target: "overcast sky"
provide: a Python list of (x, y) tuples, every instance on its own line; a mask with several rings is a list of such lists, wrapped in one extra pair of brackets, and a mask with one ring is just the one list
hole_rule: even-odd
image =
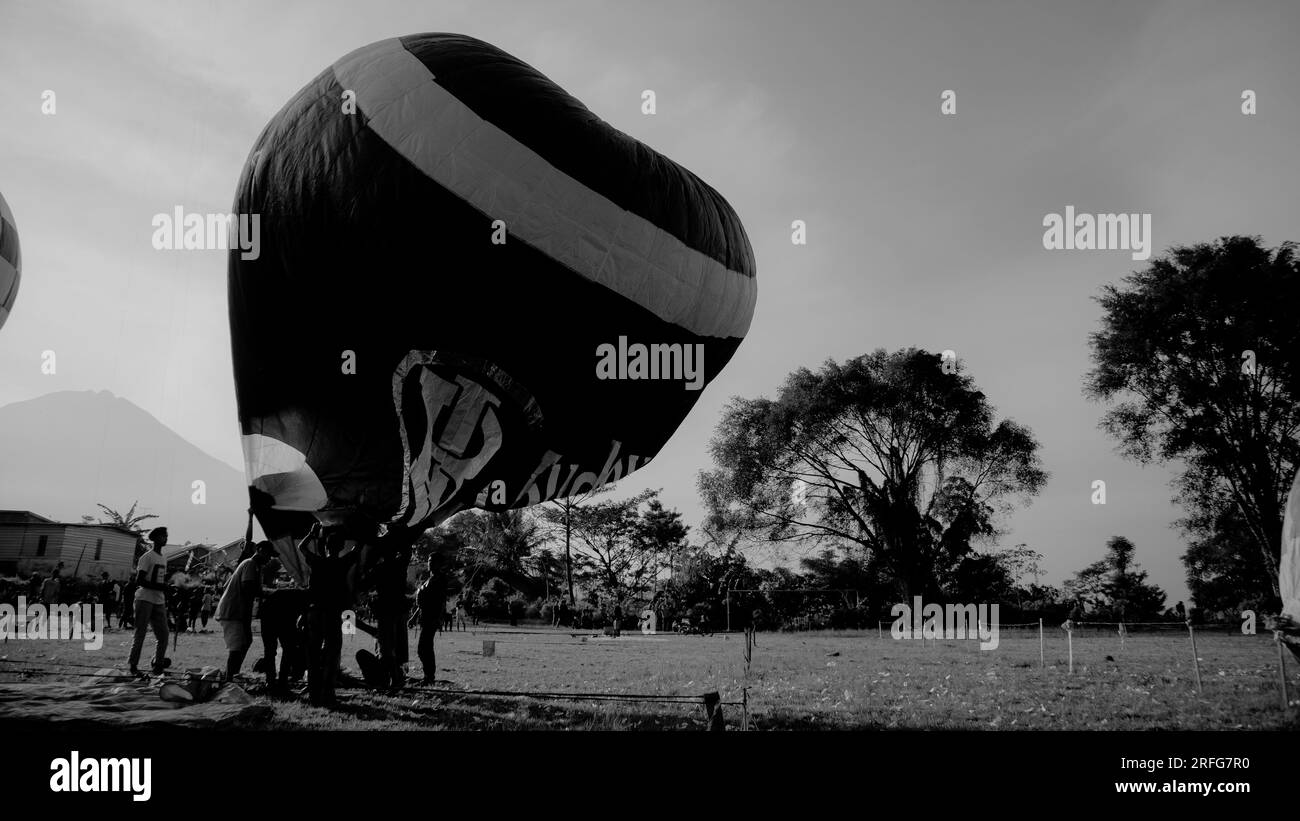
[[(484, 39), (537, 67), (611, 124), (685, 165), (719, 190), (742, 216), (756, 251), (759, 283), (758, 309), (747, 341), (652, 466), (623, 482), (621, 491), (663, 486), (665, 501), (699, 522), (695, 473), (708, 465), (706, 443), (728, 396), (772, 394), (791, 369), (888, 347), (952, 348), (998, 410), (1033, 429), (1052, 479), (1040, 497), (1010, 520), (1006, 545), (1024, 542), (1043, 553), (1053, 583), (1101, 556), (1108, 537), (1124, 533), (1138, 545), (1137, 558), (1174, 599), (1186, 598), (1168, 471), (1123, 462), (1097, 424), (1103, 410), (1080, 393), (1099, 288), (1141, 265), (1123, 251), (1053, 252), (1042, 249), (1043, 216), (1064, 211), (1152, 213), (1155, 251), (1232, 233), (1260, 234), (1269, 245), (1297, 238), (1299, 7), (1293, 0), (1270, 2), (803, 2), (487, 2), (69, 2), (0, 0), (0, 188), (15, 214), (22, 240), (24, 277), (15, 310), (0, 335), (0, 405), (60, 390), (106, 389), (137, 403), (201, 448), (241, 469), (226, 315), (224, 252), (155, 252), (150, 219), (157, 213), (229, 211), (242, 163), (261, 128), (294, 92), (343, 54), (374, 40), (423, 31), (456, 31)], [(808, 245), (789, 242), (794, 218), (808, 222)], [(1258, 93), (1258, 115), (1240, 114), (1242, 90)], [(657, 114), (641, 115), (641, 90), (657, 92)], [(1107, 481), (1107, 505), (1091, 504), (1091, 482)], [(941, 116), (940, 94), (956, 91), (957, 114)], [(57, 352), (57, 374), (41, 374), (41, 353)], [(57, 114), (41, 114), (42, 91), (56, 92)]]

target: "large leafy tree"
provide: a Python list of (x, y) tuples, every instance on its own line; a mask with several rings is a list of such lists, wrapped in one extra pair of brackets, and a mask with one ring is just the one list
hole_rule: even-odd
[[(764, 572), (753, 569), (741, 553), (733, 549), (726, 549), (716, 554), (702, 545), (687, 549), (682, 568), (669, 584), (661, 587), (654, 597), (653, 606), (671, 618), (688, 616), (698, 625), (722, 626), (726, 623), (728, 600), (735, 615), (749, 613), (762, 599), (762, 594), (751, 592), (760, 588)], [(735, 624), (745, 624), (748, 618), (740, 618)], [(742, 591), (729, 595), (732, 590)], [(795, 586), (803, 586), (800, 581)]]
[(1166, 596), (1158, 586), (1147, 582), (1147, 573), (1134, 562), (1135, 546), (1127, 537), (1115, 536), (1108, 541), (1106, 561), (1111, 571), (1105, 589), (1113, 611), (1117, 616), (1130, 620), (1141, 620), (1158, 616), (1163, 608)]
[(1238, 508), (1221, 486), (1216, 486), (1193, 474), (1179, 483), (1189, 508), (1187, 516), (1178, 522), (1190, 540), (1183, 558), (1188, 588), (1198, 609), (1209, 612), (1254, 609), (1262, 611), (1276, 610), (1279, 603), (1273, 594), (1272, 581), (1261, 551), (1256, 546)]
[(533, 556), (532, 565), (537, 577), (542, 583), (542, 595), (549, 601), (557, 591), (561, 590), (566, 579), (567, 569), (566, 563), (559, 560), (557, 556), (548, 549), (543, 548)]
[[(1037, 591), (1039, 578), (1043, 572), (1041, 565), (1044, 555), (1031, 549), (1023, 542), (1011, 548), (1001, 550), (990, 556), (1002, 571), (1005, 582), (1010, 585), (1018, 607), (1023, 607), (1026, 599), (1034, 600), (1042, 597)], [(1032, 578), (1032, 583), (1027, 583), (1028, 578)]]
[(531, 560), (535, 550), (545, 543), (547, 534), (532, 515), (524, 510), (500, 511), (466, 511), (448, 522), (444, 529), (450, 531), (443, 538), (459, 546), (466, 588), (474, 589), (492, 578), (498, 578), (514, 589), (532, 592), (545, 582), (535, 575), (536, 563)]
[(1134, 562), (1135, 546), (1127, 537), (1114, 536), (1107, 543), (1106, 556), (1077, 572), (1074, 578), (1065, 583), (1065, 593), (1069, 598), (1081, 601), (1103, 614), (1129, 621), (1137, 621), (1159, 616), (1167, 596), (1158, 586), (1147, 582), (1148, 574)]
[(640, 507), (656, 499), (658, 490), (647, 490), (626, 499), (591, 502), (573, 509), (569, 514), (569, 523), (574, 541), (574, 549), (594, 564), (595, 580), (609, 601), (620, 603), (646, 592), (653, 584), (656, 555), (645, 540), (645, 531)]
[[(1300, 271), (1292, 243), (1265, 249), (1257, 237), (1232, 236), (1207, 244), (1174, 248), (1124, 279), (1123, 286), (1107, 286), (1098, 300), (1103, 309), (1102, 329), (1091, 337), (1093, 368), (1086, 380), (1086, 392), (1095, 399), (1112, 403), (1102, 424), (1119, 442), (1123, 454), (1141, 462), (1177, 460), (1184, 465), (1176, 499), (1191, 510), (1214, 498), (1235, 509), (1241, 527), (1259, 556), (1275, 597), (1283, 506), (1300, 454), (1300, 328), (1294, 313), (1300, 302)], [(1212, 521), (1226, 512), (1214, 509)]]
[(891, 353), (881, 350), (840, 363), (828, 360), (818, 372), (800, 368), (788, 377), (776, 398), (734, 399), (727, 408), (710, 445), (717, 469), (701, 474), (699, 485), (714, 528), (740, 529), (756, 539), (778, 542), (830, 543), (870, 552), (884, 562), (899, 594), (941, 598), (939, 571), (955, 564), (971, 550), (973, 542), (995, 535), (997, 516), (1037, 493), (1047, 478), (1037, 457), (1038, 445), (1029, 430), (1010, 420), (997, 420), (985, 396), (959, 367), (947, 368), (936, 354), (910, 348)]
[(657, 585), (661, 568), (666, 561), (671, 568), (679, 556), (686, 550), (689, 527), (683, 523), (680, 511), (664, 507), (660, 499), (652, 498), (648, 502), (646, 508), (640, 515), (636, 537), (640, 541), (641, 549), (652, 554), (652, 584)]
[(1089, 609), (1107, 607), (1106, 586), (1111, 569), (1105, 560), (1098, 560), (1077, 572), (1073, 578), (1065, 582), (1063, 593), (1069, 601), (1080, 603)]

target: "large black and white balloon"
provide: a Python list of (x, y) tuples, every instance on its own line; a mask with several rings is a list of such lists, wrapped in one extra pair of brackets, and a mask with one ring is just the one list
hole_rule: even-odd
[[(259, 217), (261, 247), (256, 255), (231, 250), (228, 288), (235, 379), (252, 504), (268, 535), (301, 529), (305, 521), (353, 518), (398, 527), (426, 527), (465, 507), (516, 508), (579, 492), (631, 473), (655, 456), (742, 342), (756, 305), (753, 251), (737, 215), (717, 191), (674, 162), (610, 126), (536, 70), (485, 42), (456, 34), (421, 34), (378, 42), (348, 54), (309, 83), (269, 122), (254, 146), (237, 189), (235, 212)], [(694, 355), (695, 380), (680, 375), (681, 357)]]

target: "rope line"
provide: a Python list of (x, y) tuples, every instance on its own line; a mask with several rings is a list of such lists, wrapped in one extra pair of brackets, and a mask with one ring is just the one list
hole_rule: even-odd
[[(1127, 627), (1144, 626), (1161, 626), (1182, 629), (1186, 627), (1185, 622), (1111, 622), (1075, 621), (1075, 626), (1108, 626), (1115, 627), (1122, 623)], [(1210, 628), (1214, 627), (1237, 628), (1241, 625), (1237, 622), (1209, 622), (1191, 625), (1197, 628)], [(999, 622), (996, 626), (1000, 629), (1007, 628), (1032, 627), (1039, 627), (1039, 622), (1015, 623), (1003, 623)], [(1053, 621), (1043, 620), (1043, 628), (1060, 626)], [(939, 621), (935, 623), (934, 629), (942, 629), (943, 622)], [(992, 626), (991, 623), (984, 623), (985, 626)]]

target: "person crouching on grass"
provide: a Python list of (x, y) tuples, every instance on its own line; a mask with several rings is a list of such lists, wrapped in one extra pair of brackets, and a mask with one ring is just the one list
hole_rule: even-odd
[(226, 681), (232, 681), (239, 672), (243, 661), (252, 643), (253, 604), (256, 599), (264, 595), (261, 583), (261, 570), (275, 554), (273, 545), (268, 540), (258, 543), (254, 555), (240, 563), (228, 581), (216, 610), (215, 618), (222, 623), (228, 654)]

